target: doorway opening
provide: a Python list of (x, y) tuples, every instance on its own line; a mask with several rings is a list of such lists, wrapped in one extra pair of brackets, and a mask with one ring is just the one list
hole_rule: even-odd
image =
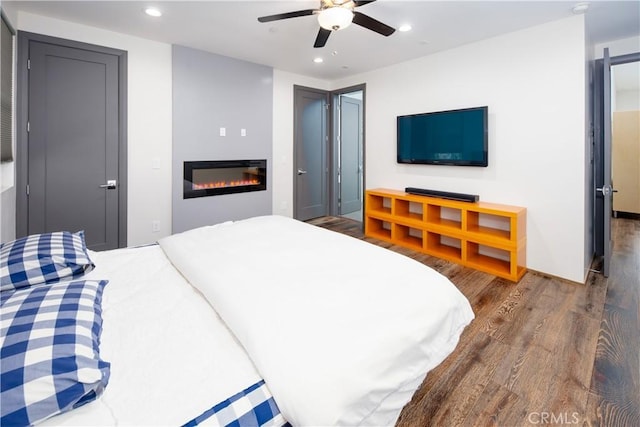
[(294, 86), (294, 166), (293, 170), (294, 182), (294, 218), (304, 221), (326, 215), (341, 216), (362, 222), (363, 212), (363, 199), (365, 184), (365, 124), (366, 92), (365, 84), (331, 91), (298, 86)]
[[(613, 201), (615, 193), (619, 191), (614, 185), (612, 130), (614, 118), (616, 90), (614, 83), (616, 66), (640, 61), (640, 52), (613, 57), (609, 57), (609, 50), (605, 47), (603, 59), (596, 61), (593, 94), (594, 92), (593, 115), (594, 143), (593, 160), (594, 208), (593, 212), (594, 240), (594, 253), (596, 257), (602, 257), (602, 272), (605, 277), (609, 276), (612, 247), (611, 230), (611, 223), (614, 211)], [(625, 173), (618, 170), (615, 185)]]
[(333, 207), (332, 214), (362, 222), (363, 214), (364, 179), (364, 85), (337, 90), (332, 93), (333, 111), (332, 115), (333, 131), (333, 172), (332, 176), (334, 190), (332, 203)]
[(612, 148), (612, 179), (613, 185), (617, 192), (613, 194), (613, 217), (624, 217), (634, 219), (640, 219), (640, 62), (636, 61), (612, 66), (611, 75)]

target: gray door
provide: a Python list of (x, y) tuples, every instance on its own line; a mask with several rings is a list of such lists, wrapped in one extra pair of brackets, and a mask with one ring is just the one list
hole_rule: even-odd
[(363, 123), (362, 110), (362, 100), (341, 94), (340, 99), (339, 115), (340, 129), (339, 142), (340, 149), (339, 170), (340, 205), (339, 214), (344, 215), (362, 210), (362, 127)]
[(294, 144), (295, 148), (294, 177), (295, 194), (294, 207), (294, 217), (300, 221), (327, 215), (328, 211), (328, 133), (327, 113), (329, 102), (329, 93), (325, 91), (295, 87), (294, 106)]
[(611, 167), (612, 162), (611, 129), (611, 63), (608, 48), (605, 47), (603, 61), (603, 111), (604, 116), (603, 129), (604, 134), (603, 143), (603, 186), (595, 189), (602, 194), (604, 201), (604, 229), (603, 240), (604, 244), (603, 267), (603, 275), (608, 278), (609, 274), (612, 248), (611, 235), (612, 200), (613, 194)]
[(114, 55), (31, 40), (28, 44), (29, 54), (28, 99), (28, 162), (27, 234), (66, 230), (71, 231), (84, 230), (88, 247), (95, 250), (119, 248), (119, 181), (119, 57)]

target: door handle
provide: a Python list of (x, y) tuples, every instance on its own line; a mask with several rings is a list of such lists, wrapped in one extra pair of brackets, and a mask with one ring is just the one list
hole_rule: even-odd
[(305, 170), (298, 169), (297, 172), (298, 176), (299, 175), (307, 174), (307, 171)]
[(606, 185), (600, 188), (596, 188), (596, 191), (601, 193), (604, 195), (602, 196), (607, 196), (613, 193), (617, 193), (619, 191), (615, 189), (613, 189), (611, 185)]
[(115, 180), (107, 180), (107, 182), (108, 183), (99, 185), (100, 188), (103, 188), (111, 190), (112, 189), (116, 189), (117, 183), (117, 181)]

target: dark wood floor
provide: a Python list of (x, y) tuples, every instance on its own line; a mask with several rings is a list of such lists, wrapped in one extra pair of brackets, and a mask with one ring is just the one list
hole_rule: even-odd
[(359, 238), (407, 255), (443, 273), (462, 291), (471, 302), (476, 318), (466, 329), (455, 351), (439, 366), (430, 373), (400, 416), (397, 426), (524, 426), (529, 425), (640, 426), (640, 220), (614, 219), (614, 247), (610, 277), (606, 280), (601, 274), (591, 273), (585, 286), (529, 271), (518, 284), (432, 257), (363, 236), (360, 223), (342, 218), (326, 217), (311, 221), (311, 223)]

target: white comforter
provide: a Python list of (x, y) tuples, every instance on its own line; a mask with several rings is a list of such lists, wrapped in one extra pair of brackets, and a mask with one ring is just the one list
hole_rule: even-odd
[(464, 327), (474, 318), (467, 299), (441, 274), (407, 257), (358, 240), (284, 217), (268, 216), (200, 228), (165, 238), (159, 243), (175, 267), (202, 292), (242, 344), (269, 387), (285, 418), (295, 425), (392, 425), (428, 371), (440, 363), (454, 348)]
[(97, 266), (86, 278), (109, 279), (103, 295), (103, 328), (100, 347), (101, 358), (111, 363), (111, 377), (103, 395), (95, 401), (69, 412), (50, 418), (40, 426), (115, 426), (176, 426), (184, 424), (223, 400), (259, 381), (260, 377), (241, 346), (208, 303), (173, 267), (159, 246), (151, 246), (102, 252), (91, 252), (90, 256)]

